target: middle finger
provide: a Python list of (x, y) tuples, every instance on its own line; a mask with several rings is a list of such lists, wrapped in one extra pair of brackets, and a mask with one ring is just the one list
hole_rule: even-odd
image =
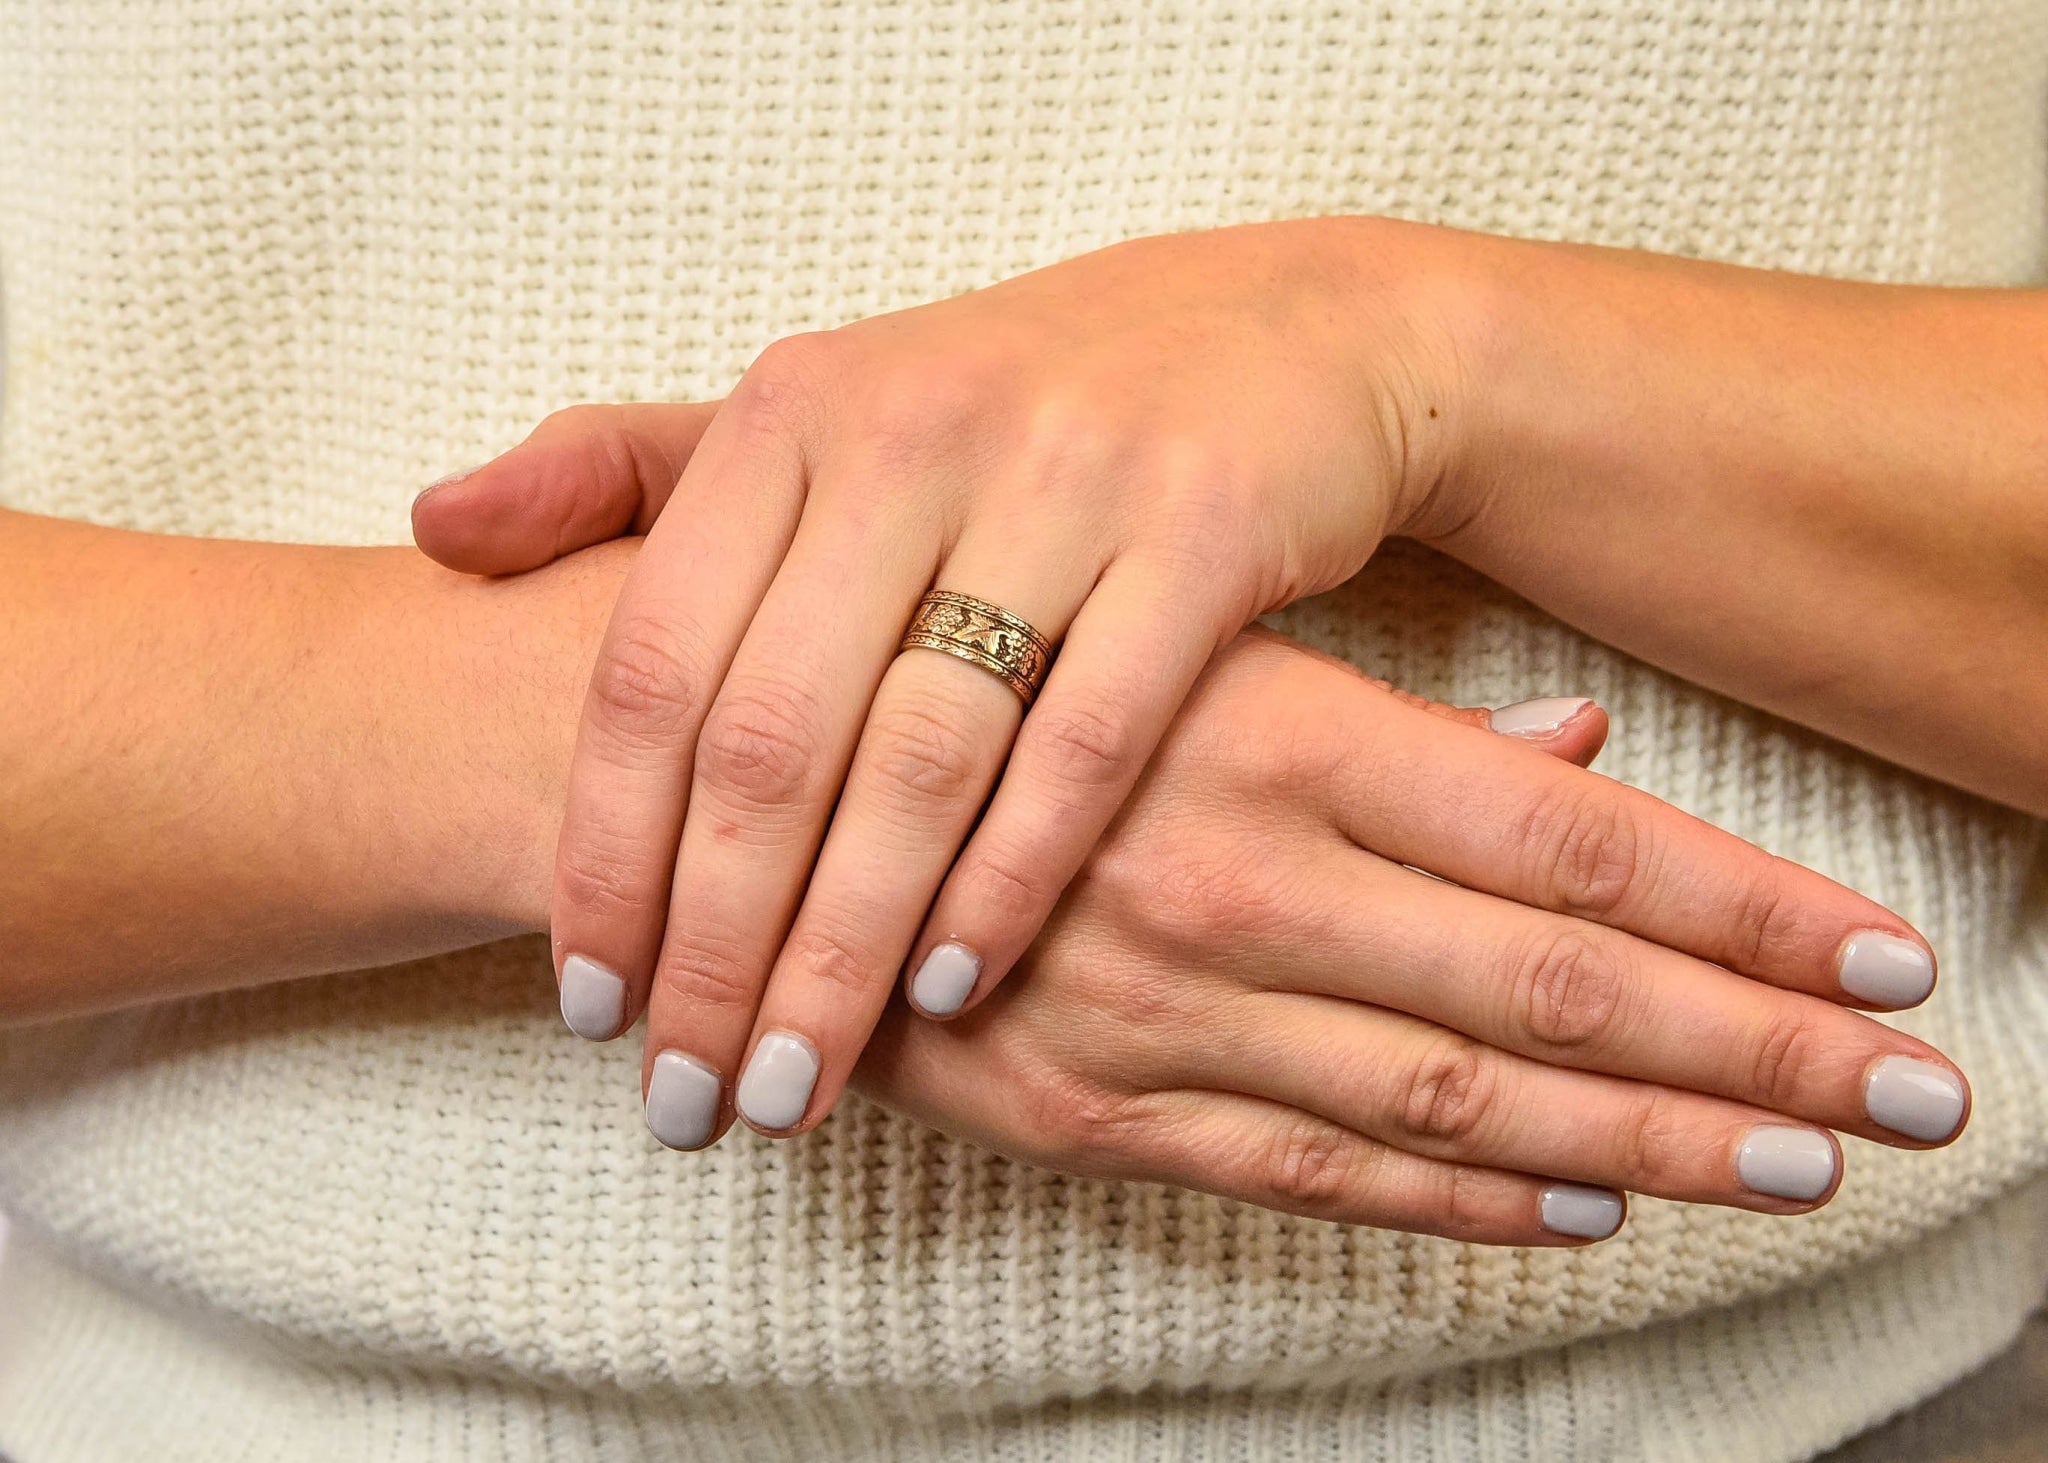
[(849, 512), (822, 481), (706, 715), (697, 746), (664, 933), (649, 1002), (643, 1080), (650, 1128), (668, 1146), (693, 1149), (711, 1141), (725, 1125), (729, 1085), (737, 1072), (771, 963), (791, 924), (868, 706), (918, 594), (929, 581), (937, 534), (910, 515), (886, 518)]
[(1326, 891), (1303, 901), (1308, 925), (1290, 931), (1291, 960), (1249, 944), (1235, 955), (1252, 972), (1286, 969), (1291, 987), (1390, 1007), (1551, 1064), (1641, 1079), (1743, 1102), (1895, 1146), (1924, 1148), (1952, 1140), (1967, 1116), (1968, 1088), (1960, 1073), (1931, 1045), (1822, 998), (1778, 989), (1622, 932), (1443, 882), (1356, 850), (1341, 850), (1325, 871)]

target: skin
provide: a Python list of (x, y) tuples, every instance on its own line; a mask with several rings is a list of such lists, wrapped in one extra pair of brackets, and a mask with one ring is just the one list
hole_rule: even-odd
[[(1596, 751), (1605, 721), (1591, 709), (1539, 746), (1484, 731), (1484, 713), (1423, 704), (1261, 631), (1238, 638), (1202, 676), (1142, 781), (1026, 959), (1032, 976), (960, 1022), (888, 1019), (857, 1079), (877, 1099), (1001, 1150), (1081, 1173), (1177, 1182), (1294, 1211), (1496, 1242), (1582, 1243), (1541, 1229), (1539, 1195), (1556, 1178), (1788, 1214), (1813, 1208), (1746, 1192), (1734, 1176), (1734, 1149), (1754, 1124), (1791, 1122), (1918, 1148), (1861, 1116), (1860, 1075), (1886, 1054), (1944, 1061), (1925, 1044), (1845, 1007), (1830, 972), (1851, 931), (1911, 929), (1864, 898), (1573, 764)], [(612, 543), (511, 581), (448, 574), (407, 550), (325, 549), (162, 538), (0, 513), (0, 615), (12, 649), (0, 668), (0, 838), (30, 856), (0, 861), (0, 1018), (26, 1021), (423, 955), (544, 926), (582, 688), (636, 546)], [(1589, 859), (1574, 829), (1628, 828), (1636, 860)]]
[(2048, 620), (2048, 291), (1884, 287), (1627, 252), (1418, 231), (1452, 250), (1462, 366), (1444, 390), (1460, 425), (1448, 430), (1440, 476), (1410, 531), (1598, 638), (1686, 677), (1928, 775), (2043, 817), (2048, 806), (2048, 681), (2038, 674)]
[[(1206, 657), (1260, 611), (1341, 582), (1390, 533), (1450, 552), (1598, 638), (1722, 691), (2017, 807), (2048, 814), (2048, 683), (2031, 672), (2048, 626), (2048, 294), (1871, 286), (1363, 219), (1329, 219), (1136, 240), (956, 299), (772, 345), (723, 404), (563, 415), (506, 458), (426, 496), (414, 513), (420, 546), (453, 568), (510, 573), (627, 528), (652, 529), (600, 650), (571, 779), (550, 913), (558, 963), (578, 954), (619, 975), (628, 990), (619, 1035), (646, 1008), (646, 1055), (682, 1051), (731, 1084), (768, 1033), (791, 1032), (816, 1049), (823, 1069), (795, 1134), (829, 1111), (896, 979), (943, 941), (967, 945), (983, 962), (970, 1008), (1019, 960), (1139, 774)], [(894, 649), (920, 593), (933, 585), (996, 600), (1066, 643), (1028, 718), (1000, 682), (945, 655)], [(576, 457), (578, 435), (601, 439), (598, 459)]]
[[(1107, 252), (967, 297), (771, 346), (688, 453), (672, 491), (682, 522), (655, 521), (599, 653), (561, 834), (552, 924), (558, 962), (591, 960), (627, 989), (616, 1037), (646, 1008), (648, 1060), (672, 1050), (732, 1081), (760, 1041), (783, 1032), (811, 1046), (823, 1068), (795, 1133), (830, 1110), (935, 900), (943, 937), (974, 952), (992, 983), (1019, 957), (1120, 805), (1206, 660), (1257, 614), (1350, 577), (1403, 509), (1395, 500), (1404, 477), (1388, 398), (1354, 389), (1381, 362), (1418, 348), (1391, 312), (1378, 333), (1339, 311), (1328, 263), (1266, 231), (1238, 231), (1150, 251)], [(1029, 719), (1001, 682), (940, 653), (896, 654), (918, 596), (934, 585), (994, 600), (1064, 645)], [(1213, 405), (1256, 381), (1271, 430), (1241, 435)]]
[[(1817, 1205), (1750, 1194), (1736, 1176), (1736, 1149), (1773, 1107), (1783, 1049), (1820, 1102), (1789, 1115), (1891, 1142), (1859, 1114), (1861, 1081), (1891, 1032), (1828, 1001), (1826, 973), (1844, 924), (1868, 918), (1817, 877), (1715, 834), (1686, 854), (1690, 820), (1555, 760), (1593, 751), (1590, 720), (1540, 753), (1398, 699), (1346, 667), (1257, 631), (1227, 646), (1200, 682), (1129, 803), (1010, 982), (967, 1018), (940, 1024), (895, 1011), (856, 1073), (856, 1086), (1005, 1153), (1084, 1170), (1196, 1186), (1294, 1213), (1477, 1239), (1559, 1243), (1528, 1223), (1547, 1174), (1615, 1189), (1792, 1215)], [(1593, 789), (1679, 863), (1636, 870), (1638, 883), (1695, 895), (1607, 905), (1607, 924), (1559, 912), (1587, 907), (1583, 864), (1506, 848), (1500, 832), (1538, 825), (1581, 789)], [(1751, 895), (1781, 877), (1792, 900), (1759, 924)], [(1029, 1078), (1056, 1049), (1065, 1082), (1050, 1095)], [(1400, 865), (1411, 860), (1459, 881), (1441, 884)], [(1764, 980), (1817, 993), (1767, 996)], [(1682, 1070), (1687, 1094), (1660, 1088)]]
[(13, 855), (0, 861), (0, 1018), (12, 1022), (103, 1010), (210, 990), (398, 961), (520, 932), (506, 909), (529, 876), (528, 851), (552, 840), (538, 810), (559, 799), (556, 774), (536, 748), (567, 741), (595, 642), (630, 548), (610, 545), (526, 580), (467, 585), (405, 550), (332, 549), (154, 536), (0, 511), (0, 766), (0, 837)]

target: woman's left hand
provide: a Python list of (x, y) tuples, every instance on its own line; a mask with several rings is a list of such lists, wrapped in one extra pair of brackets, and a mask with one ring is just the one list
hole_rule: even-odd
[[(719, 408), (627, 408), (565, 429), (611, 433), (608, 466), (562, 475), (483, 471), (425, 495), (414, 516), (420, 545), (457, 569), (520, 570), (641, 522), (653, 525), (601, 647), (579, 736), (553, 888), (552, 934), (566, 1020), (583, 1036), (609, 1040), (648, 1010), (647, 1061), (671, 1051), (735, 1094), (740, 1115), (771, 1136), (806, 1131), (832, 1107), (885, 1005), (898, 969), (911, 969), (911, 1001), (931, 1016), (967, 1010), (1018, 960), (1126, 797), (1205, 662), (1258, 614), (1344, 581), (1423, 504), (1440, 468), (1456, 362), (1400, 259), (1400, 226), (1324, 219), (1127, 242), (955, 299), (771, 344)], [(953, 654), (898, 651), (922, 597), (935, 588), (994, 603), (1059, 647), (1037, 700)]]

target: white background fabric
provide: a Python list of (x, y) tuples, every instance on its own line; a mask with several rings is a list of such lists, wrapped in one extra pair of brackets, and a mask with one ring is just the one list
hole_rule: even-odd
[[(170, 0), (150, 7), (0, 0), (16, 82), (0, 90), (0, 273), (13, 306), (0, 502), (154, 529), (360, 543), (398, 541), (417, 485), (511, 443), (545, 411), (576, 399), (713, 395), (773, 336), (942, 295), (1134, 233), (1312, 212), (1368, 210), (1869, 277), (2011, 283), (2040, 277), (2048, 212), (2048, 17), (2033, 0), (1590, 0), (1273, 4), (758, 0), (750, 5), (346, 0), (285, 12), (261, 0)], [(1795, 1302), (1842, 1335), (1887, 1314), (1858, 1281), (1942, 1245), (1958, 1311), (1928, 1347), (1842, 1401), (1867, 1419), (1992, 1346), (2030, 1264), (1987, 1208), (2047, 1162), (2048, 978), (2037, 894), (2041, 827), (1639, 666), (1425, 553), (1391, 550), (1352, 585), (1283, 617), (1294, 632), (1415, 690), (1475, 705), (1552, 692), (1598, 695), (1617, 723), (1602, 768), (1895, 906), (1931, 937), (1945, 967), (1941, 999), (1898, 1020), (1950, 1050), (1977, 1082), (1971, 1138), (1936, 1156), (1851, 1145), (1849, 1184), (1822, 1216), (1794, 1222), (1642, 1201), (1623, 1237), (1582, 1254), (1494, 1251), (1281, 1218), (1173, 1191), (1054, 1178), (937, 1137), (857, 1103), (802, 1144), (733, 1139), (686, 1163), (655, 1150), (632, 1103), (637, 1055), (565, 1036), (538, 943), (0, 1038), (0, 1199), (40, 1238), (52, 1343), (0, 1361), (0, 1389), (54, 1397), (155, 1325), (270, 1342), (217, 1352), (205, 1374), (148, 1377), (92, 1422), (150, 1437), (149, 1457), (334, 1456), (307, 1439), (238, 1434), (334, 1376), (403, 1380), (339, 1393), (365, 1427), (430, 1428), (467, 1417), (656, 1417), (677, 1429), (775, 1404), (794, 1429), (849, 1415), (879, 1435), (906, 1416), (958, 1422), (983, 1404), (1110, 1407), (1123, 1389), (1161, 1388), (1158, 1414), (1226, 1448), (1233, 1423), (1188, 1394), (1246, 1387), (1227, 1406), (1323, 1441), (1373, 1424), (1372, 1382), (1421, 1398), (1388, 1435), (1409, 1459), (1524, 1457), (1508, 1426), (1609, 1428), (1615, 1457), (1664, 1414), (1610, 1415), (1655, 1388), (1604, 1361), (1631, 1326), (1672, 1326), (1685, 1374), (1800, 1388), (1725, 1350), (1727, 1307)], [(1491, 1442), (1463, 1452), (1452, 1420), (1478, 1417)]]

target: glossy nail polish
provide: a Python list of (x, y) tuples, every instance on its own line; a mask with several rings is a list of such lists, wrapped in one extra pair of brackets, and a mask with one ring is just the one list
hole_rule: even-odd
[(1621, 1196), (1607, 1189), (1575, 1184), (1555, 1184), (1543, 1190), (1540, 1202), (1541, 1221), (1544, 1228), (1553, 1233), (1592, 1239), (1605, 1239), (1619, 1230), (1625, 1216), (1625, 1203)]
[(645, 1102), (645, 1119), (652, 1134), (668, 1148), (686, 1150), (701, 1148), (709, 1142), (717, 1123), (722, 1085), (717, 1074), (707, 1065), (676, 1050), (663, 1050), (654, 1060)]
[(792, 1033), (774, 1030), (761, 1038), (737, 1086), (736, 1101), (739, 1112), (753, 1125), (770, 1133), (794, 1128), (803, 1118), (820, 1071), (819, 1057), (809, 1041)]
[(1853, 935), (1842, 947), (1838, 978), (1842, 990), (1853, 997), (1884, 1009), (1905, 1009), (1925, 1000), (1933, 988), (1936, 975), (1931, 957), (1918, 943), (1887, 932), (1868, 930)]
[(1964, 1089), (1958, 1079), (1944, 1067), (1899, 1055), (1882, 1059), (1873, 1066), (1865, 1084), (1865, 1109), (1873, 1122), (1911, 1138), (1927, 1142), (1941, 1141), (1952, 1134), (1962, 1119), (1965, 1103)]
[(1737, 1174), (1744, 1186), (1757, 1193), (1800, 1202), (1814, 1200), (1827, 1191), (1836, 1177), (1837, 1162), (1835, 1149), (1826, 1136), (1812, 1129), (1784, 1126), (1760, 1126), (1749, 1130), (1737, 1153)]
[(910, 982), (910, 998), (918, 1008), (933, 1015), (951, 1015), (959, 1010), (973, 989), (982, 968), (981, 959), (963, 944), (948, 942), (936, 946), (925, 958)]
[(574, 1034), (593, 1041), (607, 1041), (618, 1035), (624, 1023), (626, 988), (623, 980), (607, 968), (584, 956), (571, 954), (565, 960), (561, 971), (560, 1002), (563, 1019)]
[(1518, 738), (1541, 739), (1553, 735), (1591, 703), (1591, 698), (1546, 697), (1521, 701), (1489, 712), (1489, 726), (1497, 733)]

